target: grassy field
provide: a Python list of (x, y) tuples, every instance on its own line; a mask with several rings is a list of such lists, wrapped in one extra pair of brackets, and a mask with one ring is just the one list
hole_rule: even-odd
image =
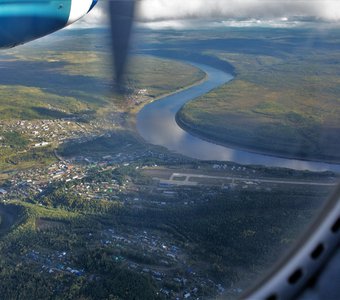
[[(96, 30), (88, 34), (80, 34), (76, 30), (46, 38), (40, 41), (9, 50), (0, 55), (1, 66), (0, 73), (0, 120), (15, 118), (17, 119), (58, 118), (94, 110), (98, 113), (102, 111), (113, 110), (119, 106), (124, 106), (127, 102), (126, 98), (114, 92), (113, 70), (111, 62), (110, 47), (106, 46), (105, 34), (97, 34)], [(140, 90), (144, 90), (143, 96), (151, 99), (176, 90), (191, 84), (204, 78), (204, 73), (196, 68), (179, 62), (142, 55), (131, 58), (127, 72), (127, 84), (133, 95)], [(100, 46), (94, 48), (93, 44)]]
[[(58, 119), (69, 117), (87, 116), (93, 120), (101, 120), (111, 113), (123, 112), (132, 107), (137, 107), (136, 102), (140, 98), (147, 102), (153, 99), (192, 84), (204, 78), (205, 74), (196, 68), (179, 62), (142, 55), (134, 55), (130, 62), (127, 74), (127, 82), (131, 95), (123, 96), (116, 93), (114, 88), (113, 73), (110, 56), (110, 49), (103, 40), (105, 35), (92, 31), (87, 34), (81, 34), (77, 31), (69, 31), (0, 53), (0, 123), (17, 120)], [(51, 149), (30, 151), (28, 147), (22, 146), (18, 147), (17, 142), (11, 144), (3, 138), (0, 142), (0, 172), (30, 168), (35, 165), (45, 165), (55, 160)], [(7, 134), (5, 130), (0, 124), (0, 138)], [(138, 94), (140, 90), (144, 91), (142, 95)]]
[(179, 113), (178, 118), (183, 126), (197, 134), (220, 143), (258, 151), (303, 158), (331, 161), (339, 161), (340, 146), (338, 139), (340, 132), (340, 87), (340, 55), (335, 46), (340, 46), (340, 39), (331, 32), (319, 33), (307, 30), (267, 30), (253, 29), (254, 35), (250, 37), (251, 29), (238, 30), (238, 40), (232, 31), (222, 44), (208, 38), (206, 43), (211, 45), (210, 49), (202, 48), (202, 52), (219, 58), (232, 64), (235, 68), (236, 75), (235, 80), (188, 104)]

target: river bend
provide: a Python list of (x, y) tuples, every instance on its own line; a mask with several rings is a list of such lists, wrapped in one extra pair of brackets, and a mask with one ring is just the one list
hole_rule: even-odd
[(209, 92), (214, 89), (232, 80), (233, 76), (225, 72), (207, 65), (185, 62), (204, 71), (207, 75), (206, 80), (199, 84), (162, 98), (147, 105), (137, 114), (137, 129), (140, 135), (149, 143), (165, 147), (171, 151), (193, 158), (201, 160), (224, 161), (229, 161), (242, 164), (262, 165), (272, 167), (283, 167), (298, 170), (323, 171), (329, 170), (330, 171), (340, 172), (340, 165), (319, 162), (285, 158), (245, 151), (212, 143), (193, 135), (179, 127), (176, 121), (176, 114), (182, 107), (186, 103)]

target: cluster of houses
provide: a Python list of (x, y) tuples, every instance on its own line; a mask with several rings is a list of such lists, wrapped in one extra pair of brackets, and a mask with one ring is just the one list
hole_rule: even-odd
[[(20, 133), (29, 139), (32, 143), (33, 147), (45, 147), (53, 143), (58, 143), (59, 144), (67, 140), (73, 139), (77, 139), (81, 141), (90, 137), (95, 137), (102, 134), (108, 130), (112, 130), (114, 127), (114, 123), (111, 119), (109, 120), (104, 119), (91, 121), (86, 123), (80, 122), (75, 118), (71, 117), (72, 118), (47, 120), (36, 120), (4, 121), (0, 122), (0, 126), (3, 131), (14, 131)], [(0, 136), (0, 142), (2, 140)]]
[(59, 272), (69, 273), (78, 276), (83, 276), (85, 273), (84, 269), (74, 268), (76, 267), (71, 267), (69, 261), (68, 256), (66, 251), (57, 251), (49, 254), (40, 252), (35, 250), (31, 250), (25, 255), (25, 259), (29, 261), (33, 261), (40, 265), (42, 270), (50, 274), (52, 273)]
[[(191, 267), (184, 249), (170, 240), (172, 238), (161, 236), (161, 232), (144, 230), (131, 232), (122, 232), (122, 230), (113, 229), (109, 229), (102, 232), (102, 237), (101, 241), (102, 245), (120, 249), (120, 255), (113, 258), (118, 262), (124, 262), (130, 270), (146, 275), (151, 276), (160, 287), (160, 292), (166, 299), (198, 299), (204, 290), (215, 290), (216, 294), (221, 294), (225, 291), (222, 285), (215, 282), (205, 274), (201, 274), (197, 272)], [(157, 260), (157, 264), (142, 262), (138, 262), (128, 257), (124, 257), (124, 249), (140, 253), (145, 257), (151, 257)], [(177, 285), (176, 291), (164, 286)]]

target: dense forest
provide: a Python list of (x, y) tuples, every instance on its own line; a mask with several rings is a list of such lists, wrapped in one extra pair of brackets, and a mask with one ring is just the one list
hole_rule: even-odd
[[(239, 281), (243, 275), (238, 270), (243, 268), (255, 273), (261, 273), (293, 239), (303, 224), (307, 223), (314, 211), (320, 204), (320, 197), (325, 195), (324, 191), (308, 191), (304, 190), (264, 192), (230, 191), (220, 196), (207, 198), (208, 203), (180, 209), (172, 208), (163, 209), (152, 207), (137, 209), (104, 201), (89, 201), (84, 198), (76, 196), (72, 191), (64, 192), (64, 187), (55, 186), (46, 193), (37, 197), (36, 201), (44, 201), (44, 205), (17, 203), (15, 207), (21, 207), (19, 215), (17, 228), (2, 240), (0, 251), (0, 290), (5, 299), (65, 299), (66, 294), (72, 299), (160, 299), (151, 277), (137, 273), (126, 268), (126, 262), (122, 261), (118, 262), (112, 259), (116, 254), (129, 260), (153, 265), (155, 261), (150, 257), (143, 255), (142, 250), (122, 249), (113, 245), (108, 247), (88, 236), (98, 236), (106, 228), (124, 228), (129, 230), (150, 229), (169, 235), (189, 252), (192, 265), (205, 264), (204, 272), (219, 281), (230, 285)], [(43, 272), (40, 265), (49, 265), (54, 256), (49, 253), (62, 250), (70, 254), (66, 262), (77, 270), (83, 270), (77, 276), (64, 272)]]

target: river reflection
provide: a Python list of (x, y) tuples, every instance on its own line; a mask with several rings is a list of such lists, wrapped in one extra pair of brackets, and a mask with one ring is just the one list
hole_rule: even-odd
[(209, 142), (192, 135), (179, 127), (175, 119), (176, 114), (185, 103), (205, 94), (215, 88), (232, 80), (233, 76), (215, 68), (205, 65), (187, 62), (194, 66), (199, 68), (207, 74), (207, 80), (200, 84), (161, 99), (145, 106), (137, 115), (137, 128), (141, 136), (147, 141), (152, 144), (163, 146), (172, 151), (194, 158), (202, 160), (230, 161), (242, 164), (246, 164), (261, 165), (277, 167), (284, 167), (299, 170), (322, 171), (330, 170), (331, 171), (340, 172), (340, 165), (284, 158), (254, 153), (226, 147)]

